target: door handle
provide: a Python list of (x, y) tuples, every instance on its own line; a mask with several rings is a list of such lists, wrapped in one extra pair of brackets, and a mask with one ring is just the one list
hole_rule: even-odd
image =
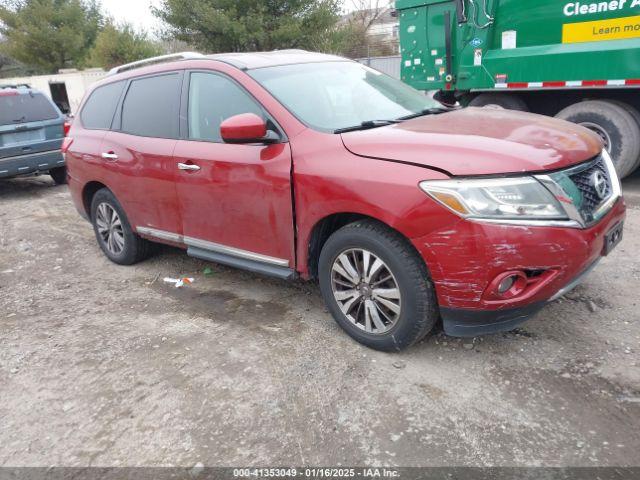
[(198, 171), (202, 168), (197, 165), (193, 164), (177, 163), (179, 170), (188, 171)]
[(118, 155), (112, 152), (103, 152), (101, 155), (103, 159), (110, 160), (118, 160)]

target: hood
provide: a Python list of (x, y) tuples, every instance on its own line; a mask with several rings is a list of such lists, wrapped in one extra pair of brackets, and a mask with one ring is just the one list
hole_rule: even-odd
[(603, 145), (596, 134), (580, 126), (550, 117), (506, 110), (482, 108), (467, 108), (447, 113), (425, 116), (388, 126), (342, 134), (343, 143), (350, 152), (361, 156), (416, 164), (443, 171), (454, 176), (502, 174), (525, 172), (537, 172), (564, 168), (594, 157), (601, 152)]

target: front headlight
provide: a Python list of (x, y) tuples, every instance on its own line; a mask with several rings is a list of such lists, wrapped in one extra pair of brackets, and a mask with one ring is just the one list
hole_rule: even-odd
[(420, 188), (436, 200), (454, 212), (466, 218), (497, 220), (564, 220), (568, 218), (566, 212), (555, 198), (539, 181), (531, 177), (513, 178), (469, 179), (434, 181), (424, 181), (420, 183)]

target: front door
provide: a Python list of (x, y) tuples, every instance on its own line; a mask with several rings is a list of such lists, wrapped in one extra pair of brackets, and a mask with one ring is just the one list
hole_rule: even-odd
[(229, 77), (211, 72), (191, 72), (185, 78), (188, 90), (186, 105), (186, 139), (178, 141), (174, 154), (177, 192), (183, 225), (184, 242), (189, 246), (192, 253), (206, 251), (215, 253), (217, 260), (224, 256), (245, 262), (262, 263), (283, 268), (294, 269), (294, 236), (291, 185), (291, 151), (288, 143), (239, 145), (223, 143), (220, 134), (220, 124), (226, 119), (241, 113), (255, 113), (269, 121), (269, 115), (246, 90)]

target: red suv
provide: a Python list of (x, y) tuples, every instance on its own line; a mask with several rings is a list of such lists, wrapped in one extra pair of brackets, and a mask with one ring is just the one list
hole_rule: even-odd
[(64, 146), (72, 195), (78, 211), (92, 222), (99, 245), (107, 257), (118, 264), (130, 265), (146, 257), (150, 240), (185, 248), (188, 255), (281, 278), (319, 279), (322, 295), (332, 315), (346, 332), (360, 342), (379, 350), (400, 350), (423, 338), (441, 318), (447, 335), (469, 336), (512, 329), (581, 281), (620, 240), (625, 210), (618, 178), (599, 137), (584, 128), (551, 118), (510, 111), (471, 108), (446, 112), (431, 99), (392, 78), (344, 58), (299, 51), (281, 51), (268, 53), (204, 55), (182, 54), (121, 66), (89, 91)]

